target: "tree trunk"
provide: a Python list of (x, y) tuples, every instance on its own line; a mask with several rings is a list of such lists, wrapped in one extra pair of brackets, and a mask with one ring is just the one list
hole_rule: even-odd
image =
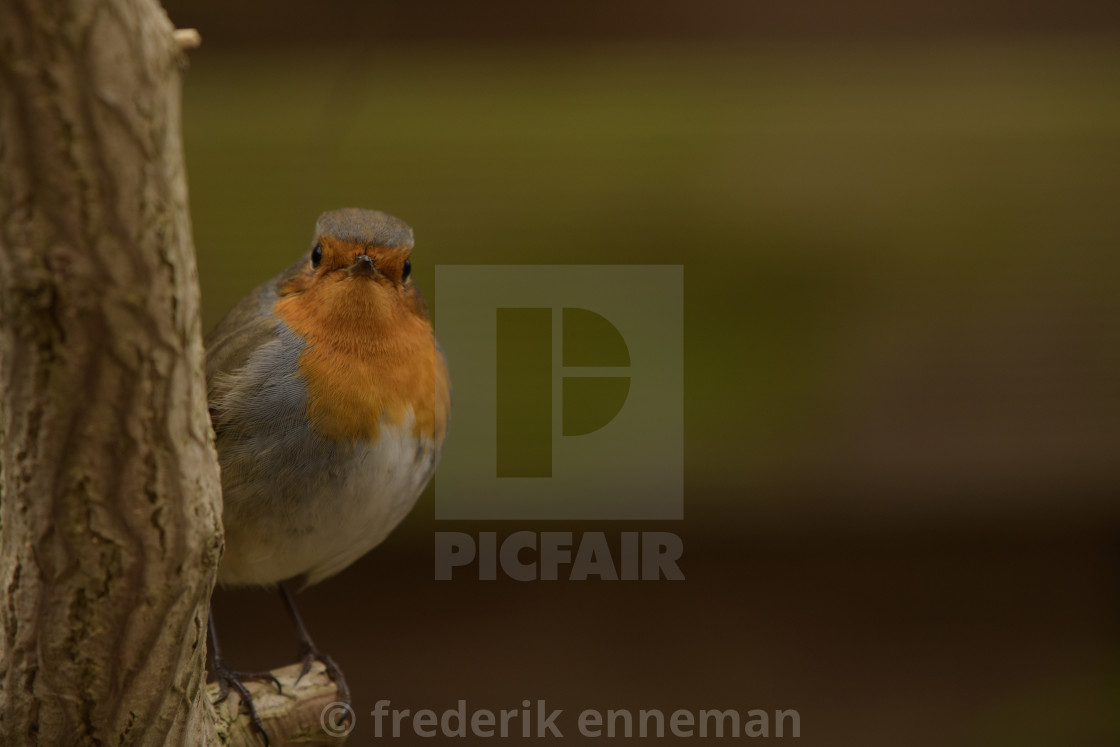
[(0, 288), (0, 388), (3, 404), (0, 437), (2, 620), (0, 742), (7, 744), (197, 744), (214, 731), (203, 694), (206, 612), (221, 549), (219, 478), (207, 415), (196, 269), (190, 232), (179, 120), (181, 54), (166, 16), (154, 1), (52, 2), (5, 0), (0, 4)]
[(190, 230), (179, 116), (183, 37), (173, 37), (173, 27), (155, 0), (0, 0), (0, 621), (0, 744), (198, 745), (255, 738), (230, 736), (237, 712), (215, 715), (204, 687), (207, 611), (222, 546), (220, 483), (207, 410), (196, 269)]

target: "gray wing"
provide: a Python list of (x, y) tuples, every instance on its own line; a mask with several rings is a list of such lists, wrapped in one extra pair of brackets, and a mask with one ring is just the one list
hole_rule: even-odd
[[(229, 494), (244, 483), (253, 482), (263, 469), (279, 480), (296, 468), (292, 456), (305, 452), (309, 433), (304, 416), (306, 392), (298, 377), (298, 360), (305, 346), (303, 339), (273, 314), (279, 288), (291, 277), (307, 268), (307, 258), (302, 258), (277, 277), (262, 285), (239, 303), (205, 338), (209, 413), (215, 431), (222, 470), (223, 488)], [(296, 438), (301, 443), (289, 443)]]
[(246, 512), (268, 509), (267, 502), (249, 500), (264, 493), (273, 501), (305, 494), (313, 483), (326, 479), (330, 471), (317, 463), (333, 454), (320, 455), (305, 417), (306, 391), (298, 375), (299, 358), (305, 347), (305, 341), (272, 313), (279, 295), (277, 290), (293, 275), (308, 268), (305, 257), (282, 274), (261, 286), (239, 303), (206, 337), (208, 400), (220, 460), (227, 524)]
[(206, 374), (208, 385), (212, 388), (215, 377), (220, 374), (231, 374), (244, 366), (252, 354), (260, 347), (273, 339), (278, 321), (273, 315), (272, 308), (278, 298), (278, 287), (307, 267), (307, 258), (303, 257), (282, 273), (257, 288), (237, 304), (206, 336), (204, 342), (206, 353)]

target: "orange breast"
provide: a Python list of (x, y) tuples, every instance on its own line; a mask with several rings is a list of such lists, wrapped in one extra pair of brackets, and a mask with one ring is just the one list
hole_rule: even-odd
[(300, 358), (300, 372), (307, 385), (308, 414), (315, 432), (327, 439), (342, 441), (378, 440), (381, 423), (402, 424), (412, 417), (413, 435), (439, 442), (446, 434), (450, 404), (450, 386), (446, 364), (435, 342), (431, 326), (416, 294), (387, 283), (374, 287), (380, 281), (364, 278), (348, 278), (327, 282), (297, 278), (285, 289), (275, 305), (275, 314), (305, 339), (307, 346)]

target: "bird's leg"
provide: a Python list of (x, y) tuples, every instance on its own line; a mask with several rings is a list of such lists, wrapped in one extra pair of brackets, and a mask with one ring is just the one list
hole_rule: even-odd
[(308, 673), (314, 661), (318, 660), (324, 664), (327, 674), (337, 684), (341, 700), (350, 703), (350, 693), (344, 677), (340, 669), (330, 657), (318, 650), (311, 638), (294, 603), (294, 599), (284, 583), (279, 583), (280, 592), (293, 623), (297, 630), (301, 647), (300, 654), (303, 666), (297, 682)]
[(269, 672), (246, 673), (232, 670), (227, 667), (221, 654), (212, 607), (208, 620), (214, 674), (221, 690), (218, 697), (214, 702), (215, 706), (227, 699), (231, 688), (237, 692), (249, 715), (251, 723), (263, 737), (265, 746), (269, 746), (269, 739), (254, 705), (251, 695), (243, 682), (248, 681), (262, 681), (271, 682), (276, 685), (278, 692), (282, 692), (281, 683)]

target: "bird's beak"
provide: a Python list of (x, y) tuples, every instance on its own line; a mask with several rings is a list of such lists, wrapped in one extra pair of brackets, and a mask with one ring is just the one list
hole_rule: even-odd
[(373, 259), (367, 255), (363, 254), (357, 257), (353, 264), (349, 266), (347, 270), (349, 276), (362, 275), (373, 278), (380, 274), (377, 270)]

